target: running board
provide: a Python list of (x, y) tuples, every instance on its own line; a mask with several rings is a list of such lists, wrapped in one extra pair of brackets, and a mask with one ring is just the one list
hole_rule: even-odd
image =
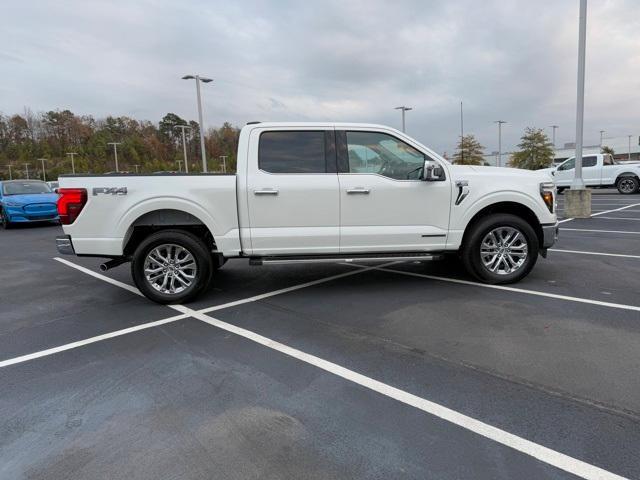
[(405, 261), (429, 261), (442, 259), (445, 255), (438, 253), (392, 253), (344, 255), (320, 255), (314, 256), (310, 255), (290, 256), (281, 256), (251, 257), (249, 263), (255, 266), (271, 264), (312, 263), (357, 262), (355, 261), (370, 262)]

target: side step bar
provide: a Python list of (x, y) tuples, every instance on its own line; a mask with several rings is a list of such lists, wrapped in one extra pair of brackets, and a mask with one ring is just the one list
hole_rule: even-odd
[(343, 255), (320, 255), (280, 256), (250, 257), (250, 265), (258, 266), (262, 265), (273, 264), (310, 263), (321, 263), (354, 262), (358, 261), (367, 262), (409, 261), (429, 261), (442, 259), (445, 255), (438, 253), (428, 253), (419, 252), (415, 253), (399, 253), (361, 254), (351, 255), (347, 254)]

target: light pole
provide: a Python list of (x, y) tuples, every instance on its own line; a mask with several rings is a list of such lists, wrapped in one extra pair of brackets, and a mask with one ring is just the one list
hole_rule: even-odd
[(584, 190), (585, 186), (582, 175), (582, 158), (583, 136), (584, 106), (585, 65), (586, 49), (586, 27), (587, 5), (587, 0), (580, 0), (579, 19), (579, 38), (577, 86), (576, 134), (575, 171), (575, 176), (571, 185), (571, 190)]
[(139, 171), (140, 164), (139, 166), (139, 164), (135, 164), (134, 166), (135, 170), (136, 175)]
[(182, 172), (182, 162), (184, 161), (180, 160), (176, 160), (176, 162), (179, 168), (179, 172)]
[(605, 132), (605, 130), (600, 130), (600, 147), (602, 147), (603, 143), (603, 136)]
[(29, 165), (28, 163), (24, 163), (26, 164), (22, 164), (25, 166), (26, 178), (27, 179), (29, 179), (29, 168), (28, 170)]
[(628, 161), (632, 160), (631, 159), (631, 141), (632, 135), (628, 135)]
[(46, 176), (45, 161), (48, 160), (44, 158), (40, 158), (39, 161), (41, 161), (42, 167), (43, 177), (43, 181), (46, 182)]
[(9, 176), (10, 178), (8, 179), (12, 180), (12, 169), (11, 171), (12, 165), (10, 164), (5, 165), (8, 167), (9, 171)]
[(118, 162), (117, 151), (117, 145), (119, 145), (122, 143), (120, 142), (108, 142), (107, 145), (113, 145), (114, 149), (114, 155), (116, 172), (119, 172)]
[(505, 121), (501, 120), (498, 120), (493, 122), (498, 124), (498, 143), (499, 141), (498, 149), (497, 166), (500, 167), (501, 165), (501, 130), (502, 124), (508, 123)]
[(202, 108), (201, 96), (200, 89), (200, 82), (207, 83), (212, 82), (213, 79), (201, 77), (198, 75), (186, 75), (181, 78), (187, 80), (195, 79), (196, 83), (197, 98), (199, 121), (200, 138), (203, 172), (207, 173), (207, 167), (205, 147), (204, 134), (204, 130)]
[(221, 159), (223, 167), (223, 173), (226, 173), (226, 160), (227, 156), (226, 155), (222, 155), (218, 157)]
[(552, 128), (552, 141), (554, 150), (555, 152), (556, 146), (556, 130), (560, 127), (557, 125), (551, 125), (550, 128)]
[(400, 106), (399, 107), (395, 107), (396, 110), (401, 110), (402, 114), (402, 132), (405, 133), (405, 112), (413, 109), (412, 107)]
[(74, 156), (78, 154), (74, 152), (70, 152), (65, 154), (71, 157), (72, 171), (72, 172), (75, 176), (75, 169)]
[(185, 167), (185, 173), (189, 172), (188, 168), (188, 164), (187, 153), (186, 144), (185, 129), (191, 129), (191, 127), (187, 125), (178, 125), (173, 128), (176, 128), (181, 129), (182, 133), (183, 152)]

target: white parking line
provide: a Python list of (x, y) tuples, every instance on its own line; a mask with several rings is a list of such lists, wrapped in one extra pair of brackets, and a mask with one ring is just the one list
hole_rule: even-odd
[[(544, 297), (579, 303), (594, 305), (611, 308), (634, 311), (640, 312), (640, 306), (631, 305), (607, 302), (546, 292), (499, 285), (486, 284), (472, 281), (417, 273), (381, 267), (377, 267), (376, 270), (404, 275), (446, 282), (504, 291)], [(349, 264), (355, 267), (362, 267), (361, 265), (353, 264)]]
[[(582, 478), (590, 480), (625, 480), (623, 477), (583, 461), (543, 446), (426, 399), (384, 383), (319, 357), (312, 355), (251, 331), (206, 315), (201, 311), (196, 311), (180, 305), (172, 305), (173, 309), (180, 306), (186, 315), (279, 352), (390, 398), (434, 416), (548, 464)], [(64, 263), (100, 279), (107, 281), (106, 277), (66, 261)], [(365, 267), (358, 265), (360, 272), (373, 269), (388, 271), (396, 271), (383, 266)], [(109, 281), (109, 283), (131, 291), (132, 286), (116, 281)], [(307, 282), (315, 284), (320, 282)]]
[(206, 323), (249, 340), (318, 368), (356, 384), (434, 416), (467, 430), (532, 457), (560, 469), (585, 479), (594, 480), (625, 480), (621, 476), (528, 440), (441, 405), (387, 384), (311, 354), (307, 353), (251, 331), (194, 311), (192, 315)]
[[(603, 215), (607, 213), (611, 213), (612, 212), (625, 210), (631, 208), (631, 207), (640, 205), (640, 203), (637, 203), (629, 205), (620, 208), (602, 211), (598, 211), (597, 213), (594, 213), (590, 216), (593, 217)], [(560, 223), (564, 223), (575, 219), (573, 218), (567, 218), (569, 219), (564, 219), (558, 222)]]
[(640, 232), (634, 231), (629, 231), (609, 230), (589, 229), (567, 228), (563, 228), (565, 227), (559, 229), (565, 231), (567, 231), (588, 232), (601, 233), (605, 233), (628, 234), (636, 234), (636, 235), (640, 234)]
[(581, 251), (561, 249), (549, 249), (550, 252), (565, 253), (580, 254), (602, 256), (607, 256), (616, 257), (629, 258), (640, 259), (640, 255), (620, 254), (599, 252)]
[[(64, 351), (69, 350), (112, 338), (147, 329), (170, 323), (189, 317), (189, 314), (182, 314), (160, 320), (143, 324), (120, 330), (111, 332), (82, 340), (70, 343), (60, 346), (25, 355), (2, 361), (0, 361), (0, 368), (6, 367), (12, 365), (43, 357)], [(121, 287), (121, 285), (116, 285)]]
[(640, 221), (640, 218), (622, 217), (616, 217), (600, 216), (599, 219), (614, 220), (625, 220)]

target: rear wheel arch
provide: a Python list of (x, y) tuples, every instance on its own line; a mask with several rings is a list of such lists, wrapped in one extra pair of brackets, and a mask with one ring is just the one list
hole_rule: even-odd
[(123, 243), (123, 255), (131, 255), (142, 241), (150, 235), (162, 230), (178, 230), (185, 231), (201, 239), (205, 244), (209, 248), (213, 251), (217, 250), (216, 240), (213, 234), (209, 228), (201, 219), (190, 213), (176, 209), (157, 209), (145, 213), (141, 215), (135, 220), (131, 224), (127, 230)]

